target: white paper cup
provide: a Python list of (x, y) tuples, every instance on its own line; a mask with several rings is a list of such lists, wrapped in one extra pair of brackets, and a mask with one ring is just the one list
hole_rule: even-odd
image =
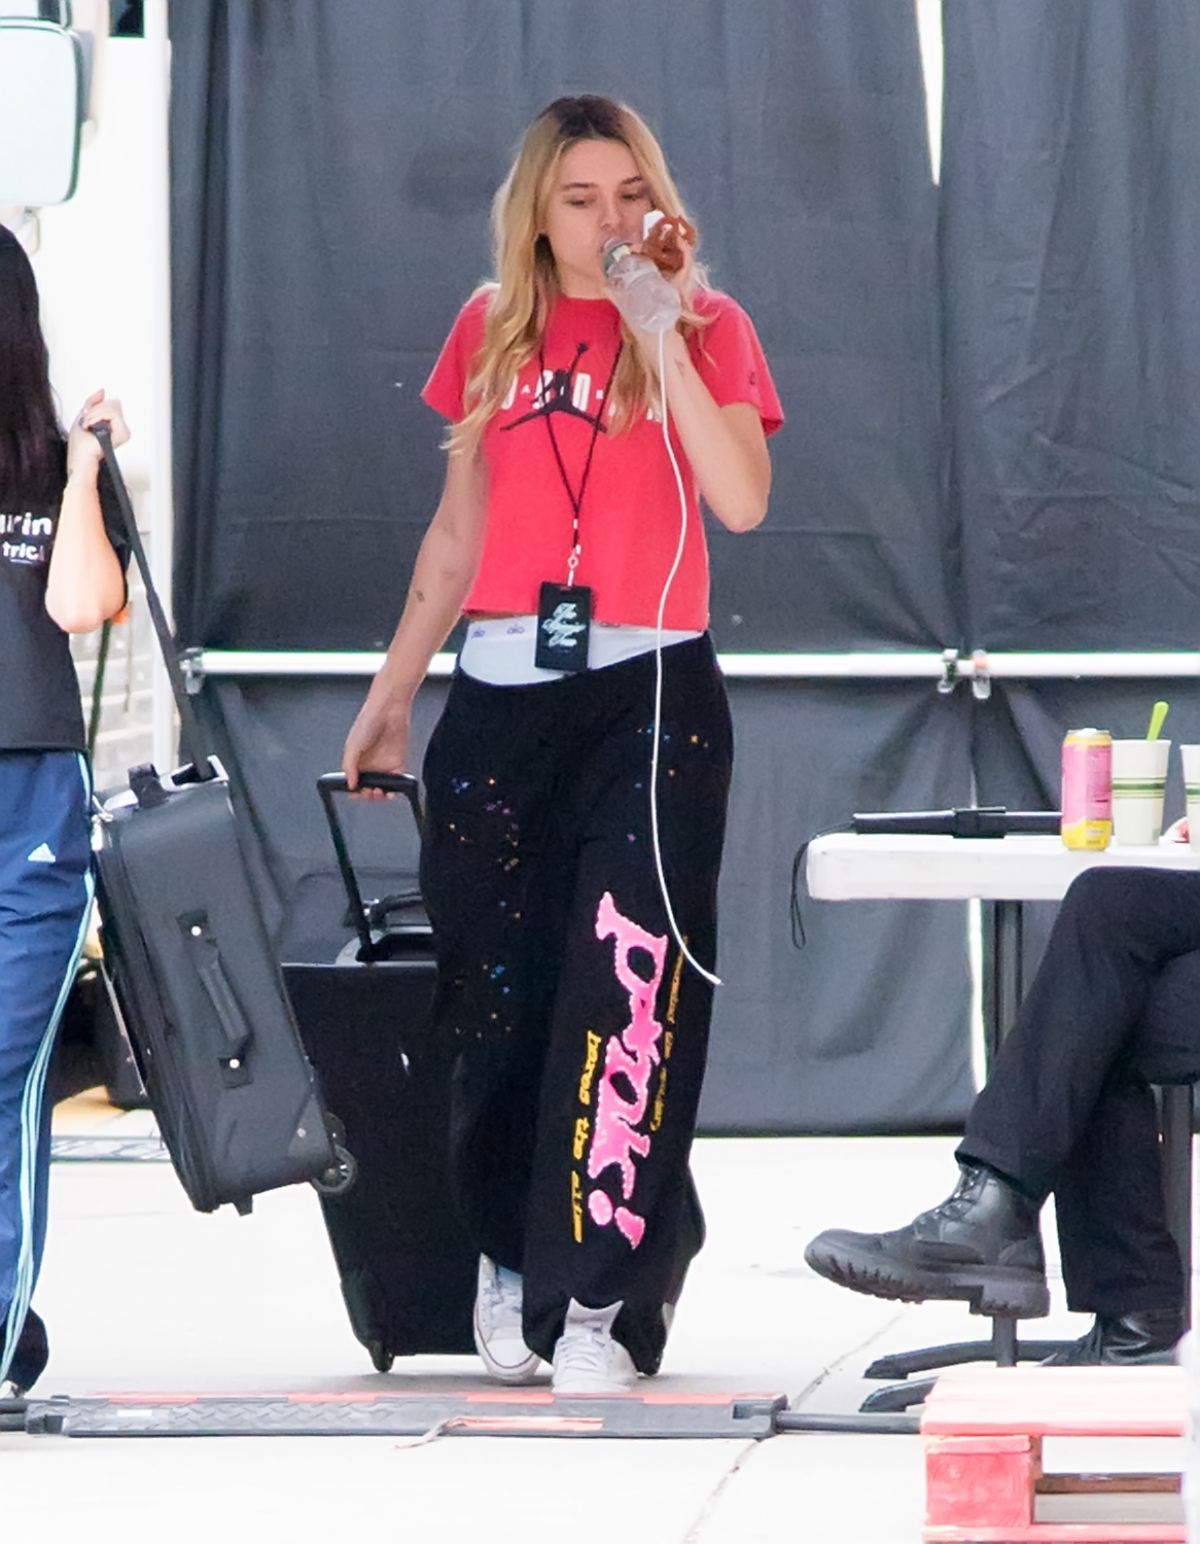
[(1189, 833), (1189, 844), (1193, 850), (1200, 850), (1200, 744), (1181, 745), (1181, 751), (1187, 808), (1187, 817)]
[(1144, 739), (1114, 739), (1112, 749), (1112, 799), (1114, 842), (1126, 846), (1152, 845), (1157, 842), (1162, 830), (1163, 806), (1170, 742), (1162, 739), (1151, 741)]

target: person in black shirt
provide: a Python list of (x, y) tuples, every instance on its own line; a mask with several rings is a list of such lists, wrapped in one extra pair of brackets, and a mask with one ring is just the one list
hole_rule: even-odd
[(129, 438), (119, 403), (94, 391), (64, 437), (53, 403), (34, 275), (24, 251), (12, 233), (0, 225), (0, 1078), (0, 1385), (23, 1391), (39, 1377), (48, 1358), (44, 1325), (30, 1307), (44, 1242), (49, 1153), (49, 1107), (43, 1096), (51, 1049), (86, 934), (92, 894), (89, 829), (90, 780), (79, 691), (67, 634), (89, 631), (124, 607), (127, 555), (119, 513), (91, 425), (107, 420), (115, 445)]

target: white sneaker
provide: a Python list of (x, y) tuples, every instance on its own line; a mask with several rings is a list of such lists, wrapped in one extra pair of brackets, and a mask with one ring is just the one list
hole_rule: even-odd
[(556, 1394), (590, 1395), (628, 1392), (635, 1386), (639, 1375), (630, 1354), (611, 1334), (612, 1325), (623, 1304), (619, 1301), (602, 1309), (589, 1309), (570, 1299), (563, 1330), (556, 1345), (553, 1358), (552, 1390)]
[(488, 1257), (480, 1255), (473, 1323), (475, 1345), (490, 1374), (499, 1381), (510, 1384), (522, 1384), (532, 1381), (541, 1360), (524, 1342), (522, 1323), (522, 1282), (520, 1276), (499, 1267)]

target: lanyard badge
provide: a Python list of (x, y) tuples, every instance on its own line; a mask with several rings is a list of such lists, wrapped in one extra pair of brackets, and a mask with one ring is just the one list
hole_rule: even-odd
[[(548, 403), (543, 415), (560, 478), (572, 512), (572, 538), (565, 585), (548, 580), (540, 585), (534, 664), (539, 668), (570, 672), (587, 670), (593, 593), (589, 587), (575, 584), (575, 577), (581, 554), (580, 515), (587, 487), (604, 407), (608, 402), (622, 347), (619, 341), (612, 368), (593, 423), (592, 433), (577, 492), (572, 488), (551, 419), (553, 403)], [(543, 354), (539, 350), (539, 364), (543, 383), (547, 378)]]
[(536, 644), (534, 663), (539, 668), (570, 672), (586, 670), (588, 663), (588, 644), (590, 632), (592, 593), (588, 586), (562, 585), (548, 581), (540, 585)]

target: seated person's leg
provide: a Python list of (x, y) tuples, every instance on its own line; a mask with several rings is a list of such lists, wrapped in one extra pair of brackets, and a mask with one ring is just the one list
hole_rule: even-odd
[(909, 1226), (883, 1235), (830, 1230), (813, 1240), (805, 1254), (811, 1268), (839, 1284), (877, 1296), (915, 1300), (931, 1298), (966, 1299), (977, 1311), (1035, 1317), (1048, 1311), (1048, 1301), (1037, 1214), (1087, 1127), (1111, 1070), (1126, 1056), (1156, 975), (1168, 959), (1200, 948), (1200, 873), (1115, 868), (1087, 870), (1068, 891), (1039, 970), (1014, 1029), (1002, 1047), (986, 1087), (975, 1101), (959, 1151), (960, 1183), (948, 1201), (919, 1215)]
[[(1117, 868), (1088, 869), (1071, 887), (1060, 909), (1039, 970), (1027, 993), (1018, 1018), (968, 1116), (959, 1159), (987, 1164), (1039, 1201), (1050, 1192), (1087, 1127), (1107, 1079), (1131, 1054), (1162, 972), (1170, 960), (1200, 949), (1200, 872)], [(1200, 1053), (1200, 1025), (1194, 1031)]]
[(1070, 1351), (1052, 1360), (1068, 1363), (1169, 1361), (1184, 1328), (1184, 1285), (1179, 1250), (1167, 1226), (1156, 1102), (1150, 1088), (1132, 1068), (1123, 1065), (1105, 1085), (1093, 1117), (1058, 1180), (1054, 1195), (1067, 1304), (1070, 1310), (1095, 1314), (1093, 1326)]

